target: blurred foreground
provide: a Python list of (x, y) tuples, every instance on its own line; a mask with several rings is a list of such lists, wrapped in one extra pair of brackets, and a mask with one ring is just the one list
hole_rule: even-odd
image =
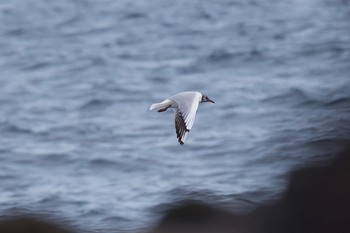
[[(235, 214), (211, 205), (197, 201), (185, 200), (180, 203), (175, 203), (176, 207), (169, 210), (162, 219), (150, 232), (155, 233), (190, 233), (199, 232), (203, 233), (236, 232), (257, 233), (261, 232), (280, 233), (341, 233), (350, 232), (349, 212), (350, 208), (350, 148), (346, 145), (350, 145), (350, 141), (340, 141), (333, 147), (348, 147), (337, 155), (332, 160), (309, 165), (292, 172), (289, 180), (289, 184), (281, 199), (272, 203), (262, 204), (248, 214)], [(60, 224), (50, 223), (37, 217), (26, 216), (11, 218), (12, 217), (2, 218), (0, 225), (0, 233), (55, 233), (86, 232), (86, 230), (74, 231)]]

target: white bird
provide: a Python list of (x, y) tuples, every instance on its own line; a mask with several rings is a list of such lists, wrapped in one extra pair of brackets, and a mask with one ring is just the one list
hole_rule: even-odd
[(164, 112), (169, 108), (173, 108), (175, 112), (175, 127), (178, 141), (182, 146), (186, 139), (188, 133), (191, 129), (193, 125), (198, 107), (200, 103), (207, 102), (216, 103), (206, 95), (202, 93), (194, 91), (190, 91), (188, 92), (182, 92), (175, 95), (167, 99), (160, 103), (156, 103), (151, 105), (150, 110), (156, 109), (159, 112)]

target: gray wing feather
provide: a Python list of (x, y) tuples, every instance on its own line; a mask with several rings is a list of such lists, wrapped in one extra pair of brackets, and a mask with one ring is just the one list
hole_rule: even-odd
[(187, 133), (191, 130), (187, 129), (186, 124), (183, 117), (182, 113), (177, 109), (175, 111), (175, 127), (178, 140), (178, 142), (182, 145), (183, 145), (187, 135)]
[(191, 129), (193, 125), (201, 96), (200, 93), (196, 92), (183, 92), (185, 93), (180, 93), (170, 98), (171, 99), (176, 102), (178, 106), (175, 110), (175, 125), (177, 137), (180, 144), (183, 145), (186, 139), (188, 133)]
[(198, 108), (200, 97), (201, 99), (200, 93), (196, 92), (183, 92), (185, 93), (180, 93), (170, 98), (173, 100), (178, 104), (178, 108), (181, 113), (186, 125), (186, 127), (189, 131), (192, 127), (196, 116), (196, 113)]

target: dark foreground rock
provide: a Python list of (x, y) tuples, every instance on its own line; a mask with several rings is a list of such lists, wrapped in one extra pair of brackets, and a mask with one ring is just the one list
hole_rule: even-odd
[(203, 204), (196, 202), (184, 202), (180, 206), (170, 210), (169, 211), (152, 233), (188, 233), (186, 232), (217, 233), (241, 232), (250, 233), (346, 233), (350, 232), (350, 150), (346, 150), (330, 162), (321, 164), (313, 165), (297, 170), (292, 173), (288, 187), (281, 199), (273, 204), (262, 205), (247, 215), (237, 215)]
[(226, 233), (227, 232), (241, 232), (242, 226), (245, 220), (245, 218), (241, 216), (233, 214), (215, 207), (202, 203), (194, 201), (185, 201), (181, 203), (178, 203), (179, 207), (169, 210), (165, 217), (162, 220), (153, 232), (160, 233), (162, 232), (167, 233), (176, 233), (180, 232), (182, 233), (199, 232), (203, 233), (218, 232)]
[(23, 217), (21, 218), (17, 217), (12, 219), (8, 219), (0, 221), (0, 233), (74, 233), (71, 231), (69, 231), (61, 226), (57, 225), (59, 224), (50, 223), (46, 221), (31, 217)]

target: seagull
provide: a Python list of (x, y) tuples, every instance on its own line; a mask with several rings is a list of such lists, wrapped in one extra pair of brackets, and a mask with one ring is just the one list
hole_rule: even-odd
[(191, 129), (193, 125), (198, 107), (200, 102), (201, 103), (207, 102), (216, 103), (206, 95), (202, 93), (195, 91), (190, 91), (186, 92), (182, 92), (168, 98), (162, 102), (153, 104), (150, 106), (150, 110), (156, 109), (159, 112), (164, 112), (169, 108), (173, 108), (175, 113), (175, 127), (178, 141), (182, 146), (186, 139), (188, 133)]

